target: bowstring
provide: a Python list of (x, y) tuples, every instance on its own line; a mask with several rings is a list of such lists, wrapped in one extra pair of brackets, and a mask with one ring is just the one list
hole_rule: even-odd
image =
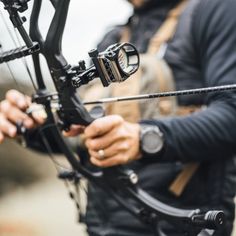
[[(14, 30), (15, 36), (14, 36), (7, 23), (1, 9), (0, 10), (0, 16), (8, 33), (9, 33), (11, 39), (15, 47), (16, 48), (20, 46), (21, 46), (20, 39), (17, 31), (14, 27)], [(21, 60), (26, 70), (32, 84), (35, 91), (36, 93), (37, 89), (37, 88), (33, 79), (32, 72), (31, 74), (30, 69), (28, 63), (25, 58), (26, 57), (22, 57)], [(6, 64), (10, 73), (12, 78), (13, 78), (15, 85), (19, 91), (22, 91), (18, 82), (17, 81), (16, 77), (14, 75), (13, 71), (10, 66), (9, 62), (6, 62)], [(55, 161), (55, 158), (51, 158), (56, 166), (56, 165), (60, 166), (60, 164), (59, 163)], [(49, 155), (49, 156), (53, 156), (49, 154), (53, 152), (50, 152), (50, 148), (48, 149)], [(1, 52), (3, 52), (2, 47), (0, 47)], [(42, 137), (43, 140), (43, 135), (41, 135)], [(50, 146), (44, 145), (48, 147)], [(15, 39), (16, 37), (17, 41)], [(55, 167), (56, 169), (58, 168), (56, 167)], [(64, 166), (63, 168), (65, 169)], [(25, 94), (24, 96), (26, 96)]]
[[(16, 29), (14, 29), (15, 35), (18, 41), (18, 45), (17, 42), (14, 36), (7, 23), (1, 9), (0, 10), (0, 16), (5, 27), (12, 41), (15, 48), (19, 47), (20, 45), (20, 41), (18, 35), (18, 34), (16, 31)], [(33, 86), (34, 91), (38, 90), (37, 89), (31, 73), (29, 67), (29, 66), (24, 56), (23, 58), (22, 56), (21, 60), (25, 68)], [(26, 96), (23, 91), (23, 90), (17, 81), (17, 80), (12, 70), (9, 62), (5, 62), (8, 69), (13, 80), (15, 84), (16, 88), (24, 94), (24, 96)], [(1, 53), (3, 53), (3, 50), (1, 46)], [(3, 45), (2, 42), (1, 45)]]
[[(11, 77), (13, 80), (16, 87), (19, 91), (22, 91), (22, 89), (21, 89), (19, 84), (17, 82), (16, 77), (15, 77), (12, 69), (11, 68), (10, 64), (7, 62), (5, 63), (7, 64), (5, 64), (11, 76)], [(1, 40), (0, 42), (1, 46), (0, 47), (0, 52), (3, 53), (2, 44)]]
[[(7, 67), (12, 79), (13, 79), (14, 83), (16, 87), (19, 91), (23, 91), (22, 90), (18, 82), (17, 81), (9, 62), (5, 62), (6, 67)], [(4, 22), (4, 26), (5, 26), (10, 36), (13, 41), (13, 42), (15, 46), (15, 42), (16, 43), (11, 31), (10, 30), (8, 26), (7, 28), (7, 24), (4, 17), (1, 8), (0, 11), (0, 16), (3, 22)], [(3, 47), (2, 41), (1, 43), (0, 41), (1, 46), (0, 48), (0, 52), (2, 53), (4, 52), (2, 47)]]
[[(32, 74), (30, 70), (29, 65), (25, 57), (23, 57), (21, 58), (23, 65), (24, 63), (25, 68), (30, 79), (33, 87), (35, 91), (37, 91), (37, 87), (34, 81)], [(19, 46), (22, 46), (20, 42), (19, 34), (16, 30), (14, 27), (14, 29), (17, 40)]]
[[(58, 175), (58, 177), (61, 172), (66, 170), (70, 172), (73, 172), (73, 170), (63, 166), (57, 161), (55, 156), (49, 143), (44, 134), (44, 131), (49, 128), (54, 126), (54, 124), (50, 124), (46, 125), (42, 126), (44, 127), (39, 127), (39, 133), (42, 139), (43, 144), (45, 147), (50, 158), (54, 164), (54, 166)], [(73, 180), (74, 182), (74, 184), (70, 181), (66, 179), (63, 179), (63, 182), (68, 192), (69, 197), (73, 200), (78, 211), (78, 213), (81, 213), (82, 206), (80, 194), (79, 189), (83, 188), (83, 186), (79, 180), (79, 183), (76, 182), (78, 181)], [(84, 187), (83, 191), (87, 194), (87, 192)], [(72, 187), (73, 185), (73, 189)]]

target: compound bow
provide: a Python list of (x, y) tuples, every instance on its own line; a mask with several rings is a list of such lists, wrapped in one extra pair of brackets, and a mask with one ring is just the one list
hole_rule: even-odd
[[(187, 235), (198, 235), (203, 229), (212, 229), (212, 232), (223, 224), (224, 220), (224, 214), (220, 211), (212, 211), (204, 212), (199, 209), (191, 209), (187, 210), (175, 208), (167, 205), (154, 198), (138, 186), (138, 177), (133, 171), (120, 166), (103, 169), (93, 172), (83, 165), (78, 158), (70, 149), (62, 136), (61, 131), (68, 129), (71, 124), (89, 125), (94, 119), (90, 113), (85, 109), (84, 104), (78, 97), (76, 93), (77, 88), (88, 83), (95, 78), (99, 77), (104, 87), (113, 82), (121, 82), (127, 78), (138, 69), (139, 61), (139, 57), (135, 47), (129, 44), (119, 44), (113, 45), (105, 51), (100, 53), (96, 50), (92, 50), (89, 54), (93, 62), (93, 66), (87, 68), (82, 60), (78, 66), (70, 66), (61, 51), (61, 43), (70, 1), (68, 0), (50, 0), (55, 10), (45, 41), (43, 38), (39, 29), (38, 23), (42, 0), (34, 0), (30, 22), (29, 35), (23, 26), (25, 19), (18, 14), (27, 11), (29, 0), (1, 0), (9, 14), (12, 24), (19, 32), (25, 43), (24, 47), (17, 48), (0, 54), (0, 63), (5, 62), (30, 55), (32, 55), (37, 82), (37, 88), (33, 97), (33, 101), (43, 106), (47, 114), (47, 119), (44, 125), (39, 129), (46, 148), (49, 153), (51, 153), (50, 146), (45, 136), (45, 132), (50, 133), (71, 165), (73, 171), (60, 173), (60, 177), (65, 179), (78, 180), (82, 176), (103, 189), (135, 216), (145, 223), (156, 229), (159, 220), (163, 220), (180, 225), (186, 230)], [(40, 55), (44, 56), (46, 60), (56, 89), (56, 93), (50, 93), (46, 86), (41, 72), (40, 59)], [(196, 90), (191, 90), (158, 94), (146, 95), (141, 96), (143, 99), (156, 97), (195, 93), (201, 93), (235, 88), (235, 86), (222, 87)], [(85, 104), (90, 104), (117, 101), (131, 99), (137, 99), (137, 97), (128, 98), (127, 97), (89, 102)], [(56, 117), (52, 107), (56, 102), (57, 108)], [(126, 200), (125, 196), (129, 196), (132, 200), (132, 203)]]

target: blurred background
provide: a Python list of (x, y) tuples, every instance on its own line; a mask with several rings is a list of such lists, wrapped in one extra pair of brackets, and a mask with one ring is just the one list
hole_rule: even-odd
[[(46, 236), (85, 235), (85, 226), (77, 223), (77, 213), (75, 205), (70, 199), (67, 191), (63, 183), (57, 179), (57, 174), (51, 160), (47, 157), (23, 148), (15, 142), (7, 140), (0, 147), (0, 236)], [(123, 23), (132, 10), (126, 0), (89, 0), (83, 1), (71, 0), (71, 4), (65, 32), (63, 40), (63, 52), (65, 56), (71, 64), (75, 64), (82, 59), (88, 60), (87, 52), (95, 47), (106, 31), (115, 24)], [(1, 81), (0, 79), (0, 98), (2, 99), (6, 90), (10, 88), (15, 88), (25, 92), (30, 95), (33, 92), (30, 80), (22, 61), (16, 60), (8, 64), (0, 64)], [(2, 50), (7, 50), (15, 47), (9, 35), (9, 29), (15, 35), (7, 16), (3, 10), (1, 5), (0, 32), (0, 43), (2, 46)], [(46, 32), (53, 12), (51, 5), (47, 1), (43, 1), (44, 3), (42, 11), (40, 25), (42, 32)], [(26, 58), (31, 70), (32, 64), (30, 58)], [(46, 67), (44, 69), (45, 76), (48, 76), (48, 71)], [(5, 26), (3, 16), (9, 28)], [(30, 16), (26, 14), (27, 18)]]
[[(15, 142), (7, 140), (0, 147), (0, 236), (47, 236), (84, 235), (84, 226), (77, 223), (78, 218), (76, 208), (74, 204), (70, 199), (67, 191), (63, 183), (57, 179), (57, 174), (51, 160), (47, 157), (23, 148)], [(71, 64), (76, 64), (79, 60), (84, 59), (88, 61), (88, 51), (94, 48), (103, 35), (112, 25), (123, 23), (131, 11), (129, 4), (124, 0), (89, 0), (83, 1), (71, 0), (70, 9), (63, 40), (63, 52), (65, 56)], [(30, 95), (33, 91), (29, 76), (21, 60), (16, 60), (7, 64), (0, 64), (1, 81), (0, 79), (0, 97), (2, 99), (7, 89), (11, 88), (15, 88), (25, 92)], [(0, 5), (1, 9), (0, 24), (0, 42), (3, 51), (15, 48), (15, 45), (9, 35), (9, 29), (16, 41), (15, 33), (9, 21), (8, 16)], [(41, 16), (40, 27), (42, 32), (46, 33), (53, 13), (53, 9), (49, 1), (43, 1), (43, 7)], [(32, 69), (31, 59), (27, 58), (30, 69)], [(45, 76), (48, 76), (48, 71), (46, 67), (44, 69)], [(29, 14), (24, 14), (28, 20)], [(31, 7), (31, 1), (28, 6)], [(8, 28), (4, 23), (5, 20)]]

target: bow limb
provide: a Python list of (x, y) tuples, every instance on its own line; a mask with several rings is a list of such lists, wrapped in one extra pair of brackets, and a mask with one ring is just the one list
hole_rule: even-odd
[[(40, 46), (40, 50), (41, 52), (45, 49), (43, 49), (44, 41), (42, 36), (40, 32), (39, 25), (38, 23), (39, 19), (40, 9), (41, 11), (42, 0), (35, 0), (33, 6), (30, 19), (30, 25), (29, 34), (32, 39), (33, 40), (38, 42)], [(45, 91), (46, 89), (46, 85), (45, 85), (41, 70), (40, 60), (39, 56), (40, 52), (36, 53), (35, 52), (32, 56), (34, 67), (38, 88), (41, 91)]]

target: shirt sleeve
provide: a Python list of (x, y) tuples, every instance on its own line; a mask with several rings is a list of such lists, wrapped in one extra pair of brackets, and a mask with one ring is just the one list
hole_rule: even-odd
[[(229, 157), (236, 152), (236, 91), (213, 93), (207, 95), (205, 102), (206, 109), (188, 116), (171, 118), (162, 120), (142, 121), (144, 123), (155, 124), (161, 129), (165, 136), (164, 154), (157, 160), (166, 161), (180, 161), (184, 162), (195, 161), (206, 161)], [(192, 27), (193, 42), (196, 58), (198, 60), (199, 68), (205, 86), (215, 86), (235, 83), (236, 79), (236, 1), (234, 0), (204, 0), (199, 3), (193, 16)]]

